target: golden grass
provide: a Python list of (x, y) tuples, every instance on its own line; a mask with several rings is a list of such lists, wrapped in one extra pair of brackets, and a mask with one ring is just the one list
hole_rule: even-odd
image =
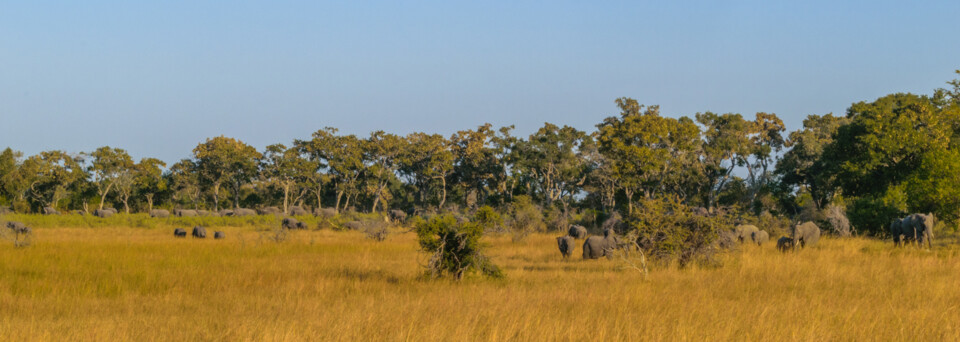
[(670, 267), (652, 270), (647, 280), (620, 260), (581, 261), (579, 256), (561, 261), (552, 235), (533, 235), (518, 244), (506, 236), (486, 238), (492, 259), (506, 270), (506, 280), (469, 278), (462, 282), (418, 280), (422, 258), (418, 255), (413, 233), (396, 232), (379, 244), (356, 232), (309, 231), (293, 233), (289, 241), (274, 244), (252, 228), (220, 228), (228, 233), (227, 240), (174, 239), (169, 228), (106, 227), (102, 228), (36, 228), (33, 246), (17, 250), (5, 240), (0, 247), (0, 341), (238, 340), (451, 341), (547, 340), (552, 341), (613, 340), (836, 340), (881, 341), (899, 340), (960, 341), (960, 256), (956, 250), (940, 246), (933, 252), (914, 249), (892, 249), (892, 243), (865, 239), (824, 239), (820, 246), (792, 254), (779, 254), (771, 243), (761, 248), (749, 247), (724, 257), (724, 267), (678, 269)]

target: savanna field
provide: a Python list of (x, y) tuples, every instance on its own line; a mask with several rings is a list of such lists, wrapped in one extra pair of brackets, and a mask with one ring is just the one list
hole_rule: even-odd
[(308, 340), (496, 341), (513, 340), (579, 341), (584, 340), (836, 340), (879, 341), (901, 340), (960, 341), (960, 256), (953, 236), (938, 237), (932, 250), (893, 247), (891, 242), (865, 238), (823, 239), (818, 246), (795, 253), (780, 254), (772, 241), (761, 247), (747, 245), (721, 256), (722, 266), (653, 266), (646, 277), (634, 267), (638, 258), (581, 261), (579, 241), (573, 258), (562, 260), (556, 246), (555, 234), (534, 234), (516, 243), (509, 235), (484, 235), (488, 256), (506, 272), (504, 280), (470, 276), (462, 281), (421, 279), (426, 256), (418, 251), (415, 232), (395, 227), (385, 241), (377, 242), (356, 231), (311, 230), (290, 232), (285, 241), (276, 242), (274, 232), (261, 225), (207, 227), (227, 232), (227, 239), (175, 239), (172, 225), (161, 223), (87, 227), (35, 224), (32, 246), (16, 248), (6, 240), (0, 246), (0, 341), (237, 340), (293, 341)]

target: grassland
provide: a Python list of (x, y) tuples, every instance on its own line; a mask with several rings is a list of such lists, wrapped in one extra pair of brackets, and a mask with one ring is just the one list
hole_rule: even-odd
[(665, 267), (652, 269), (647, 280), (621, 260), (581, 261), (579, 257), (561, 261), (552, 235), (535, 234), (516, 244), (509, 236), (486, 236), (490, 255), (507, 273), (505, 280), (469, 278), (462, 282), (419, 280), (423, 258), (417, 251), (414, 234), (397, 230), (384, 242), (374, 242), (358, 232), (295, 231), (286, 242), (275, 243), (255, 227), (214, 227), (229, 234), (226, 240), (175, 239), (165, 222), (147, 227), (36, 227), (32, 247), (16, 249), (7, 241), (0, 242), (0, 341), (239, 340), (447, 341), (564, 340), (837, 340), (882, 341), (899, 340), (960, 341), (960, 250), (939, 244), (931, 251), (892, 248), (892, 243), (867, 239), (824, 239), (820, 246), (792, 254), (779, 254), (771, 243), (761, 248), (748, 247), (723, 257), (723, 268), (685, 268)]

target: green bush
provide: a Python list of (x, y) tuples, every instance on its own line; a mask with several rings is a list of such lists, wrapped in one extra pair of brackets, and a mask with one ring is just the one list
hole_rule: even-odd
[(424, 252), (430, 254), (430, 258), (426, 268), (426, 275), (433, 278), (451, 276), (460, 281), (466, 272), (477, 271), (486, 276), (497, 278), (503, 277), (502, 271), (482, 254), (482, 247), (480, 240), (484, 231), (478, 224), (470, 222), (459, 222), (454, 215), (445, 214), (432, 217), (428, 220), (418, 220), (416, 227), (419, 245)]
[(730, 246), (729, 233), (733, 228), (733, 217), (726, 215), (695, 215), (687, 206), (676, 200), (667, 200), (651, 199), (641, 201), (634, 213), (625, 217), (622, 222), (628, 227), (628, 234), (635, 236), (637, 244), (651, 259), (660, 263), (676, 262), (682, 267), (692, 263), (707, 264), (717, 264), (715, 255), (725, 247)]

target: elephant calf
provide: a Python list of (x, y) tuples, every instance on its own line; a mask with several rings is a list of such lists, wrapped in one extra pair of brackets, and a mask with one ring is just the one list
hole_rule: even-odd
[(93, 211), (93, 215), (100, 218), (105, 218), (113, 216), (115, 213), (115, 211), (112, 211), (108, 209), (97, 209)]
[(289, 229), (306, 229), (307, 227), (306, 223), (298, 221), (297, 219), (291, 218), (284, 218), (282, 221), (282, 228)]
[(769, 234), (765, 231), (756, 231), (751, 234), (751, 240), (759, 246), (761, 246), (769, 240)]
[(568, 258), (572, 254), (574, 247), (575, 241), (573, 237), (569, 236), (562, 236), (557, 238), (558, 247), (560, 251), (563, 258)]
[(357, 221), (351, 221), (344, 224), (344, 225), (347, 229), (354, 230), (358, 230), (362, 229), (363, 225), (361, 222)]
[(407, 217), (407, 216), (406, 212), (399, 210), (395, 209), (389, 211), (389, 216), (391, 221), (392, 221), (396, 224), (400, 224), (404, 223)]
[(785, 236), (780, 238), (779, 238), (777, 242), (777, 249), (782, 252), (786, 252), (793, 249), (794, 245), (794, 240), (791, 238)]
[(174, 231), (174, 236), (180, 238), (185, 238), (186, 236), (186, 230), (182, 228), (176, 228)]
[(222, 231), (215, 231), (214, 234), (214, 239), (224, 239), (225, 237), (225, 233)]
[(291, 206), (289, 209), (290, 215), (295, 216), (303, 216), (308, 215), (308, 211), (303, 208), (304, 207), (298, 206)]

